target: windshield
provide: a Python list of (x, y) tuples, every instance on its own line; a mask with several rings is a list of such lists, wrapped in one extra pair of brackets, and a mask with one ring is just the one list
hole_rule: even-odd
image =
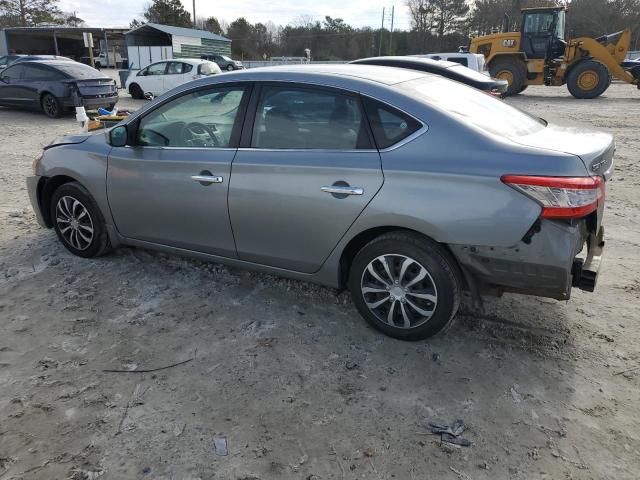
[(0, 59), (0, 65), (8, 66), (9, 65), (19, 57), (15, 55), (9, 55), (5, 56), (1, 56)]
[(99, 78), (110, 78), (95, 69), (87, 65), (75, 62), (70, 62), (68, 63), (62, 63), (54, 65), (56, 69), (70, 76), (70, 77), (82, 79), (85, 78), (90, 78), (94, 79)]
[(535, 34), (551, 34), (553, 30), (551, 30), (555, 16), (555, 12), (544, 12), (542, 13), (531, 13), (526, 15), (525, 18), (524, 33)]
[(226, 61), (233, 61), (230, 57), (223, 55), (221, 55), (221, 58)]
[(456, 117), (462, 122), (470, 124), (487, 132), (501, 136), (514, 137), (530, 134), (544, 129), (546, 125), (543, 121), (509, 105), (504, 102), (478, 90), (460, 83), (437, 77), (425, 77), (398, 84), (394, 87), (421, 101)]

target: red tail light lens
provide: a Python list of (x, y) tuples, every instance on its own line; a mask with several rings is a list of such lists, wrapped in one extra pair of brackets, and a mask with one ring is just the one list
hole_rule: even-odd
[(605, 190), (605, 183), (601, 176), (587, 177), (551, 177), (537, 176), (505, 175), (500, 178), (505, 183), (542, 204), (543, 208), (541, 216), (545, 218), (580, 218), (598, 209), (598, 204), (604, 200)]

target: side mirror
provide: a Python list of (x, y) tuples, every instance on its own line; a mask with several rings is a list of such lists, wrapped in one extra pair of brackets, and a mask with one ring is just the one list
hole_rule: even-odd
[(122, 147), (126, 145), (128, 137), (128, 129), (126, 125), (121, 125), (113, 127), (109, 132), (108, 142), (111, 146), (116, 147)]

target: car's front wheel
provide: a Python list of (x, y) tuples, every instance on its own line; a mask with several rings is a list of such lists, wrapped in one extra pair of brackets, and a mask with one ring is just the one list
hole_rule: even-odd
[(75, 181), (61, 185), (54, 193), (50, 203), (50, 214), (57, 236), (67, 250), (76, 255), (87, 258), (99, 256), (109, 251), (111, 247), (104, 219), (98, 207), (88, 191), (80, 184)]
[(233, 71), (234, 69), (233, 65), (229, 64), (227, 67), (227, 71)]
[(374, 327), (390, 336), (405, 340), (420, 340), (434, 335), (450, 325), (459, 305), (461, 288), (454, 262), (449, 254), (438, 244), (420, 235), (409, 232), (392, 232), (376, 238), (363, 247), (352, 262), (349, 278), (349, 288), (356, 306), (363, 317)]

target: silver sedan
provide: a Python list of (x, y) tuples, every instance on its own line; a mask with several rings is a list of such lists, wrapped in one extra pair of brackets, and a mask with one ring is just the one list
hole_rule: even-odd
[(191, 82), (156, 99), (105, 134), (67, 136), (51, 144), (34, 163), (34, 175), (27, 180), (30, 198), (42, 225), (54, 229), (64, 247), (80, 257), (94, 257), (126, 245), (156, 249), (254, 269), (350, 290), (359, 312), (373, 326), (396, 338), (420, 340), (448, 327), (466, 289), (478, 303), (484, 293), (515, 292), (568, 300), (572, 287), (593, 291), (604, 244), (601, 224), (606, 181), (613, 169), (614, 140), (608, 135), (553, 126), (464, 85), (422, 72), (364, 65), (303, 66), (244, 70)]

